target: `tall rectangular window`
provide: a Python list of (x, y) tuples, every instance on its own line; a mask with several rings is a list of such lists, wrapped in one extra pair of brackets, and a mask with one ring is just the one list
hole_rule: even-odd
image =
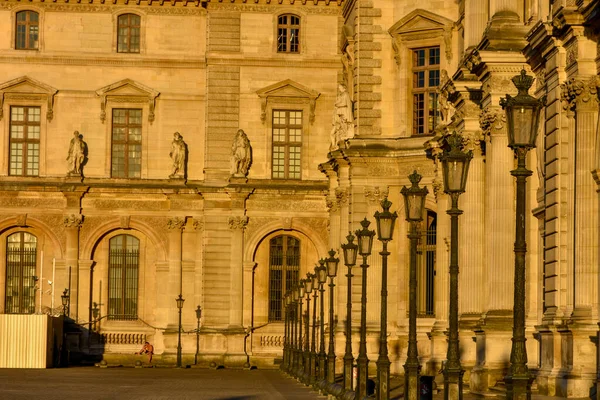
[(287, 14), (278, 16), (277, 33), (277, 52), (290, 53), (298, 53), (300, 49), (299, 48), (300, 40), (299, 36), (300, 28), (300, 17), (292, 14)]
[(10, 167), (10, 175), (21, 176), (38, 176), (39, 172), (40, 132), (40, 116), (41, 112), (40, 107), (12, 106), (10, 110), (10, 159), (9, 163)]
[(141, 178), (141, 157), (142, 125), (142, 109), (113, 109), (112, 120), (112, 171), (111, 176), (114, 178)]
[(428, 135), (433, 134), (434, 129), (440, 120), (440, 111), (438, 105), (438, 95), (437, 91), (440, 81), (440, 47), (430, 47), (413, 50), (412, 85), (413, 109), (413, 135)]
[(117, 38), (117, 52), (122, 53), (140, 53), (140, 27), (141, 17), (135, 14), (123, 14), (118, 17)]
[(15, 47), (18, 50), (33, 50), (38, 49), (39, 35), (39, 14), (35, 11), (24, 11), (16, 12), (16, 24)]
[(270, 240), (269, 271), (269, 321), (281, 321), (283, 318), (283, 297), (287, 291), (293, 287), (298, 281), (299, 277), (300, 257), (300, 241), (292, 236), (282, 235)]
[(301, 160), (302, 132), (303, 128), (302, 123), (303, 111), (273, 110), (273, 139), (272, 162), (272, 177), (275, 179), (301, 179)]
[(118, 320), (129, 320), (137, 318), (138, 284), (139, 258), (139, 239), (130, 235), (118, 235), (109, 240), (109, 281), (108, 318)]

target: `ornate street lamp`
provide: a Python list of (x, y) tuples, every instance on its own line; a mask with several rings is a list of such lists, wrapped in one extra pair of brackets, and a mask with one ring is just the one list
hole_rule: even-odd
[(290, 304), (289, 291), (283, 296), (284, 314), (284, 324), (283, 347), (283, 361), (280, 366), (281, 371), (287, 371), (287, 365), (289, 361), (288, 348), (289, 350), (289, 333), (290, 311), (289, 306)]
[(197, 320), (196, 339), (196, 351), (195, 355), (194, 364), (197, 365), (198, 358), (199, 352), (199, 344), (200, 326), (200, 322), (202, 314), (202, 310), (200, 305), (198, 305), (195, 311)]
[[(312, 326), (312, 335), (311, 358), (310, 373), (309, 380), (308, 384), (314, 386), (317, 381), (317, 366), (318, 360), (316, 348), (316, 337), (317, 315), (317, 299), (319, 288), (319, 283), (318, 278), (315, 266), (315, 273), (312, 274), (313, 288), (313, 303)], [(319, 260), (319, 263), (322, 263), (322, 260)]]
[(517, 96), (512, 97), (508, 94), (500, 100), (500, 104), (506, 112), (508, 129), (509, 145), (517, 157), (517, 168), (510, 172), (516, 179), (516, 238), (514, 246), (515, 260), (514, 297), (514, 314), (512, 345), (510, 359), (511, 364), (508, 374), (505, 379), (508, 399), (531, 399), (531, 385), (533, 378), (527, 369), (527, 359), (525, 331), (525, 308), (526, 250), (526, 180), (533, 172), (526, 167), (526, 156), (528, 151), (535, 146), (538, 130), (540, 112), (545, 103), (545, 97), (538, 99), (528, 94), (528, 90), (532, 86), (534, 79), (523, 69), (520, 74), (511, 79), (518, 90)]
[(68, 310), (70, 301), (69, 289), (65, 288), (62, 295), (61, 296), (61, 300), (63, 308), (63, 316), (65, 316), (68, 314)]
[(100, 311), (100, 310), (99, 306), (97, 302), (93, 302), (92, 314), (94, 322), (93, 323), (93, 330), (96, 331), (97, 329), (97, 324)]
[(450, 275), (449, 329), (447, 359), (444, 371), (444, 393), (445, 399), (462, 399), (463, 394), (462, 387), (462, 378), (464, 371), (461, 366), (459, 354), (458, 311), (458, 218), (462, 211), (458, 207), (458, 201), (460, 194), (464, 193), (466, 184), (469, 165), (472, 156), (471, 152), (464, 153), (461, 149), (462, 138), (455, 132), (447, 138), (448, 146), (440, 157), (442, 164), (444, 183), (444, 192), (451, 196), (451, 209), (446, 211), (451, 218), (451, 251), (449, 271)]
[(361, 307), (361, 320), (360, 335), (359, 354), (357, 358), (358, 368), (358, 378), (357, 399), (363, 399), (367, 394), (368, 367), (368, 363), (366, 343), (366, 307), (367, 299), (366, 295), (367, 291), (367, 270), (369, 266), (367, 263), (367, 259), (372, 250), (373, 238), (375, 231), (368, 229), (370, 222), (365, 217), (361, 223), (362, 229), (357, 230), (356, 234), (358, 238), (358, 251), (363, 259), (361, 266), (362, 272)]
[(352, 267), (356, 265), (358, 246), (354, 242), (355, 236), (349, 233), (347, 237), (347, 243), (341, 245), (344, 256), (344, 263), (347, 267), (347, 293), (346, 316), (346, 337), (344, 361), (344, 383), (343, 388), (345, 392), (353, 392), (353, 363), (352, 342), (351, 338), (352, 328), (352, 275), (351, 271)]
[(410, 223), (410, 230), (408, 236), (410, 240), (409, 288), (409, 333), (407, 355), (406, 362), (404, 366), (405, 372), (405, 399), (410, 400), (416, 400), (420, 398), (419, 389), (419, 372), (420, 366), (418, 356), (416, 327), (417, 307), (416, 303), (417, 293), (417, 244), (419, 236), (418, 231), (418, 226), (421, 221), (424, 207), (425, 199), (428, 193), (427, 187), (420, 188), (419, 183), (422, 177), (415, 171), (408, 177), (412, 184), (410, 188), (403, 187), (400, 193), (404, 196), (405, 206), (405, 219)]
[(310, 295), (313, 289), (313, 283), (312, 274), (308, 273), (305, 282), (305, 292), (307, 296), (307, 305), (305, 325), (305, 338), (306, 336), (304, 351), (304, 372), (301, 381), (307, 385), (310, 383), (310, 379), (312, 360), (312, 355), (310, 351), (310, 330), (309, 326), (310, 318)]
[(185, 300), (183, 299), (181, 294), (178, 294), (180, 295), (176, 298), (176, 302), (178, 310), (179, 317), (178, 330), (178, 335), (177, 358), (176, 368), (181, 368), (182, 366), (182, 349), (181, 342), (182, 320), (182, 311), (183, 305)]
[(327, 270), (327, 275), (330, 279), (329, 286), (329, 345), (327, 359), (327, 384), (330, 394), (337, 395), (341, 394), (341, 387), (335, 388), (335, 358), (334, 325), (334, 289), (335, 285), (333, 280), (336, 276), (340, 259), (335, 257), (336, 252), (332, 249), (329, 252), (329, 256), (326, 260)]
[(384, 212), (375, 211), (374, 216), (376, 220), (378, 240), (382, 242), (382, 250), (380, 254), (382, 257), (382, 277), (381, 300), (380, 331), (380, 347), (378, 359), (376, 363), (377, 367), (377, 379), (378, 385), (376, 398), (379, 400), (385, 400), (389, 399), (389, 387), (390, 361), (388, 356), (387, 333), (387, 260), (389, 253), (387, 250), (387, 243), (392, 239), (395, 221), (397, 218), (397, 212), (391, 213), (389, 210), (392, 204), (386, 197), (381, 203)]
[(298, 329), (298, 337), (297, 341), (298, 343), (296, 353), (297, 351), (297, 357), (296, 363), (295, 376), (300, 380), (302, 380), (304, 369), (304, 363), (303, 340), (303, 307), (303, 299), (304, 299), (306, 279), (300, 279), (295, 296), (297, 296), (299, 304), (299, 312), (297, 317)]
[(319, 373), (317, 386), (322, 388), (325, 382), (326, 362), (325, 344), (324, 325), (324, 283), (326, 283), (327, 275), (327, 267), (325, 267), (325, 260), (321, 259), (319, 262), (320, 265), (315, 268), (316, 276), (318, 281), (320, 296), (320, 342), (318, 360), (319, 358)]

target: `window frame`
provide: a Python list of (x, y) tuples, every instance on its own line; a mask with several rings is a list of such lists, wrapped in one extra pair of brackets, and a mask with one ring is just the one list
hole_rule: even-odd
[[(144, 114), (144, 107), (117, 107), (113, 108), (110, 108), (111, 121), (109, 125), (110, 135), (109, 134), (110, 142), (109, 150), (110, 158), (109, 173), (111, 178), (118, 179), (141, 179), (144, 177), (144, 173), (143, 169), (145, 164), (144, 155), (146, 152), (144, 148), (145, 139), (143, 118)], [(114, 112), (122, 110), (127, 111), (126, 117), (127, 121), (125, 125), (123, 125), (127, 130), (124, 140), (117, 140), (115, 143), (114, 136)], [(125, 146), (124, 155), (124, 168), (125, 176), (115, 176), (113, 172), (114, 170), (114, 144), (123, 144)], [(129, 163), (130, 157), (128, 157), (130, 145), (139, 145), (140, 151), (139, 161), (140, 167), (139, 176), (135, 177), (130, 176), (129, 171)], [(139, 127), (140, 131), (140, 142), (130, 141), (128, 131), (130, 127)], [(140, 111), (140, 124), (129, 124), (129, 111), (133, 110)]]
[[(14, 12), (14, 19), (12, 41), (12, 45), (15, 50), (24, 51), (39, 51), (40, 47), (41, 39), (41, 13), (37, 10), (29, 8), (19, 9)], [(18, 39), (18, 26), (23, 25), (26, 27), (25, 40), (25, 47), (17, 47)], [(31, 47), (29, 41), (30, 41), (29, 28), (32, 26), (37, 26), (37, 44), (35, 47)], [(23, 13), (27, 13), (25, 23), (20, 23), (18, 19), (18, 15)], [(30, 14), (33, 13), (37, 15), (37, 24), (31, 24), (30, 19)]]
[[(302, 243), (301, 239), (295, 236), (286, 234), (280, 234), (269, 239), (269, 263), (268, 268), (269, 274), (267, 282), (268, 290), (267, 320), (269, 323), (278, 322), (283, 322), (284, 318), (285, 306), (283, 301), (285, 293), (294, 286), (294, 284), (299, 282), (301, 269)], [(273, 295), (273, 276), (274, 266), (279, 266), (282, 272), (281, 283), (279, 292), (279, 296)], [(278, 238), (282, 238), (281, 265), (274, 265), (273, 262), (274, 255), (273, 254), (274, 243)], [(295, 246), (297, 253), (295, 261), (295, 265), (291, 266), (288, 263), (288, 239), (292, 239), (296, 242)], [(287, 278), (282, 277), (287, 272), (295, 272), (297, 276), (290, 278), (290, 288), (287, 287)], [(278, 303), (279, 307), (275, 310), (274, 305)]]
[[(117, 41), (116, 45), (117, 49), (117, 53), (134, 54), (139, 54), (141, 50), (141, 22), (142, 18), (139, 14), (128, 12), (126, 13), (122, 13), (117, 16)], [(121, 28), (127, 28), (127, 40), (125, 44), (127, 48), (123, 50), (120, 49), (120, 41), (123, 36), (119, 33)], [(138, 32), (138, 36), (137, 51), (132, 50), (132, 42), (131, 38), (133, 37), (131, 33), (133, 28), (137, 28)], [(123, 17), (127, 17), (127, 25), (122, 27), (120, 23)], [(137, 17), (139, 20), (138, 24), (136, 25), (132, 23), (132, 17)]]
[[(304, 151), (303, 150), (305, 139), (305, 112), (302, 108), (290, 109), (275, 107), (271, 111), (270, 127), (271, 161), (271, 179), (276, 180), (302, 180), (303, 170), (304, 170), (303, 163), (303, 155)], [(275, 177), (274, 175), (275, 159), (274, 158), (276, 145), (285, 147), (284, 160), (284, 177)], [(290, 153), (289, 149), (292, 147), (299, 148), (300, 152), (299, 168), (298, 177), (290, 177)], [(298, 142), (293, 142), (289, 140), (289, 130), (298, 127), (301, 129), (301, 140)], [(300, 112), (302, 124), (300, 125), (291, 125), (289, 122), (291, 112)], [(285, 127), (285, 141), (279, 142), (275, 142), (275, 138), (274, 129)], [(285, 114), (286, 124), (275, 126), (274, 120), (276, 112), (284, 112)]]
[[(278, 54), (299, 54), (303, 52), (303, 20), (303, 16), (297, 13), (293, 12), (283, 12), (275, 15), (275, 33), (274, 38), (275, 52)], [(279, 45), (279, 33), (280, 29), (286, 29), (286, 37), (291, 36), (291, 29), (298, 29), (297, 39), (298, 37), (297, 46), (298, 47), (297, 51), (291, 51), (289, 45), (286, 46), (286, 50), (280, 52)], [(282, 17), (288, 17), (288, 21), (284, 24), (280, 24), (279, 20)], [(292, 24), (291, 19), (293, 17), (298, 18), (298, 24)]]
[[(112, 48), (112, 52), (121, 56), (122, 57), (137, 57), (140, 55), (146, 54), (146, 27), (147, 15), (142, 9), (129, 9), (125, 10), (122, 9), (113, 11), (113, 29)], [(139, 52), (122, 52), (118, 51), (119, 29), (119, 17), (128, 14), (137, 15), (140, 19), (139, 32)]]
[[(41, 105), (24, 105), (13, 104), (9, 105), (8, 130), (8, 144), (7, 148), (8, 156), (8, 165), (7, 176), (24, 177), (40, 177), (42, 145), (41, 141), (42, 135), (42, 119), (43, 111)], [(13, 120), (13, 108), (24, 108), (24, 119), (23, 123), (17, 123), (16, 126), (24, 126), (23, 135), (23, 139), (16, 139), (12, 137), (12, 129), (15, 124)], [(22, 157), (21, 174), (12, 174), (12, 164), (13, 156), (12, 147), (13, 143), (21, 143)], [(37, 158), (37, 173), (28, 175), (27, 170), (29, 155), (28, 145), (33, 143), (38, 145)], [(27, 123), (29, 109), (39, 109), (39, 120), (36, 125)], [(31, 126), (38, 126), (39, 128), (38, 139), (31, 139), (27, 137), (28, 129)]]
[[(31, 314), (35, 313), (37, 303), (36, 305), (35, 286), (35, 280), (32, 278), (37, 275), (37, 271), (40, 242), (40, 238), (30, 231), (21, 229), (8, 233), (4, 238), (4, 251), (5, 269), (3, 279), (4, 281), (2, 287), (3, 292), (4, 310), (5, 314)], [(24, 294), (23, 269), (22, 260), (20, 260), (21, 265), (21, 269), (19, 277), (18, 297), (19, 299), (19, 309), (16, 313), (8, 309), (8, 287), (9, 281), (8, 277), (9, 269), (9, 253), (8, 249), (9, 245), (9, 237), (18, 234), (22, 235), (21, 236), (20, 246), (22, 251), (24, 246), (23, 235), (28, 234), (32, 236), (35, 240), (35, 247), (33, 259), (33, 271), (34, 275), (30, 275), (31, 285), (27, 287), (33, 292), (30, 297), (31, 304), (27, 313), (23, 309), (22, 298)]]
[[(438, 90), (440, 81), (442, 67), (441, 62), (441, 46), (437, 45), (431, 46), (422, 46), (410, 49), (411, 61), (410, 66), (410, 95), (408, 103), (410, 104), (411, 125), (412, 137), (423, 136), (429, 136), (434, 134), (435, 127), (441, 120), (441, 114), (438, 106), (439, 98)], [(422, 93), (424, 98), (423, 121), (423, 133), (416, 132), (418, 128), (415, 105), (415, 96)], [(435, 93), (435, 113), (437, 113), (436, 120), (431, 128), (428, 121), (430, 109), (429, 108), (429, 96)], [(431, 68), (432, 65), (437, 66), (438, 76), (437, 75), (438, 86), (430, 86), (430, 72), (436, 70), (436, 68)], [(425, 51), (425, 64), (421, 66), (416, 65), (416, 52), (421, 50)], [(420, 87), (415, 87), (415, 73), (424, 72), (424, 86)], [(430, 49), (438, 49), (438, 64), (430, 64)]]
[[(108, 283), (107, 287), (108, 295), (106, 314), (109, 321), (127, 321), (138, 320), (140, 313), (140, 291), (141, 273), (142, 241), (137, 237), (133, 235), (125, 233), (120, 233), (108, 238), (107, 243), (108, 252), (107, 267), (107, 271)], [(128, 258), (127, 247), (127, 239), (132, 238), (137, 245), (137, 252), (136, 256), (137, 264), (135, 268), (136, 272), (135, 281), (135, 314), (125, 314), (126, 309), (125, 298), (126, 298), (127, 284), (121, 283), (121, 302), (120, 308), (124, 314), (111, 314), (112, 304), (112, 298), (111, 296), (113, 281), (111, 274), (114, 267), (112, 263), (113, 257), (111, 243), (121, 237), (123, 238), (122, 250), (124, 250), (124, 257)], [(121, 282), (126, 281), (127, 279), (127, 261), (125, 264), (121, 264)]]

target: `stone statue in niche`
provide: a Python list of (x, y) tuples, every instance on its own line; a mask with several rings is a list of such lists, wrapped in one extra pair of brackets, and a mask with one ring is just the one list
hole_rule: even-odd
[(338, 142), (347, 139), (354, 137), (353, 103), (348, 92), (344, 84), (338, 84), (338, 92), (334, 106), (332, 122), (332, 129), (330, 135), (331, 139), (330, 150), (338, 149)]
[(179, 132), (175, 132), (173, 136), (172, 146), (171, 151), (169, 154), (172, 160), (172, 172), (169, 178), (185, 178), (186, 170), (187, 146)]
[(82, 176), (82, 167), (84, 163), (86, 156), (86, 145), (82, 138), (83, 137), (78, 131), (74, 131), (73, 136), (70, 142), (68, 153), (68, 155), (66, 159), (67, 163), (67, 176)]
[(248, 137), (242, 129), (239, 129), (236, 134), (231, 147), (231, 164), (230, 171), (232, 176), (237, 177), (246, 177), (251, 163), (252, 154), (251, 147)]

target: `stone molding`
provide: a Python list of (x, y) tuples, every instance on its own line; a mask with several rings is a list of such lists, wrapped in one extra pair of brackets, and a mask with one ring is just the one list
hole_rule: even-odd
[(83, 221), (83, 216), (80, 214), (68, 214), (70, 215), (65, 215), (63, 218), (63, 225), (67, 228), (76, 228), (80, 227)]
[(315, 119), (316, 100), (320, 95), (320, 93), (296, 82), (289, 79), (279, 82), (261, 89), (256, 92), (261, 100), (261, 120), (264, 124), (266, 121), (266, 113), (269, 102), (280, 104), (281, 103), (301, 103), (308, 103), (310, 108), (309, 113), (309, 121), (312, 125)]
[[(133, 9), (139, 9), (148, 14), (181, 15), (205, 15), (207, 11), (200, 6), (200, 0), (186, 0), (182, 1), (178, 0), (174, 0), (168, 1), (169, 6), (163, 6), (165, 0), (143, 0), (147, 5), (142, 5), (142, 0), (135, 0), (135, 5), (126, 0), (126, 5), (120, 4), (116, 4), (116, 0), (108, 0), (109, 4), (105, 4), (107, 0), (87, 0), (88, 4), (81, 4), (81, 0), (76, 0), (76, 3), (68, 3), (69, 0), (64, 0), (65, 4), (57, 4), (56, 0), (52, 3), (45, 3), (44, 0), (35, 2), (35, 7), (43, 9), (46, 12), (66, 12), (89, 13), (112, 13), (125, 11), (129, 11)], [(5, 2), (0, 3), (0, 9), (11, 10), (22, 5), (21, 2)], [(161, 5), (161, 7), (152, 6), (153, 3)], [(188, 2), (194, 5), (188, 7)], [(180, 6), (175, 6), (177, 2)]]
[(104, 124), (106, 117), (106, 107), (109, 102), (122, 103), (147, 103), (149, 107), (149, 111), (148, 120), (151, 125), (155, 118), (155, 107), (156, 99), (161, 93), (142, 84), (129, 79), (124, 79), (97, 90), (95, 94), (101, 98), (101, 108), (100, 119)]
[[(249, 12), (274, 13), (278, 11), (282, 6), (295, 5), (296, 0), (286, 0), (287, 4), (284, 5), (284, 0), (274, 0), (272, 5), (272, 0), (262, 0), (263, 4), (258, 4), (261, 0), (231, 0), (230, 3), (238, 3), (236, 4), (225, 4), (221, 2), (223, 0), (216, 0), (219, 2), (208, 0), (204, 0), (202, 1), (208, 3), (210, 10), (216, 9), (219, 10)], [(308, 14), (337, 15), (342, 15), (342, 10), (335, 7), (328, 7), (318, 6), (319, 7), (307, 7), (301, 11)], [(332, 3), (338, 6), (341, 6), (342, 0), (337, 0), (333, 1), (327, 0), (297, 0), (301, 5), (312, 4), (316, 6), (321, 2), (328, 6)], [(245, 4), (250, 1), (256, 4)]]
[[(206, 64), (205, 60), (200, 58), (194, 59), (191, 57), (185, 60), (172, 60), (146, 57), (142, 58), (125, 56), (121, 57), (117, 57), (102, 55), (89, 56), (78, 54), (74, 54), (73, 56), (51, 55), (45, 53), (40, 55), (35, 59), (36, 64), (49, 65), (67, 65), (90, 66), (122, 66), (146, 68), (146, 67), (155, 68), (197, 69), (202, 69), (206, 68)], [(26, 55), (25, 54), (6, 54), (0, 55), (0, 62), (9, 64), (26, 63), (31, 63), (31, 58)]]
[(248, 216), (230, 216), (228, 219), (229, 229), (234, 230), (239, 229), (243, 230), (247, 227), (249, 219)]
[(47, 101), (46, 119), (51, 122), (53, 118), (53, 110), (54, 98), (58, 91), (58, 90), (41, 82), (28, 77), (29, 76), (21, 76), (21, 77), (8, 81), (0, 85), (0, 121), (3, 117), (3, 108), (5, 100), (19, 100), (38, 101)]

